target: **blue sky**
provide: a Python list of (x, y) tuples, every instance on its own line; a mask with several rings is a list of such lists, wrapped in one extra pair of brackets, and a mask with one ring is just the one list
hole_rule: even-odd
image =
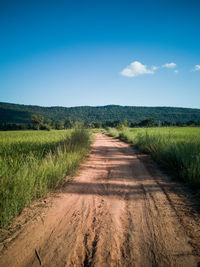
[(125, 0), (89, 0), (80, 1), (40, 0), (19, 1), (0, 0), (0, 101), (4, 102), (50, 106), (69, 106), (92, 105), (90, 106), (113, 104), (141, 106), (172, 106), (200, 108), (200, 0), (194, 0), (147, 0), (133, 1)]

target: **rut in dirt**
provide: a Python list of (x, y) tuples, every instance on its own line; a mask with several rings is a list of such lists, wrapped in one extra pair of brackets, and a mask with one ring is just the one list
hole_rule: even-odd
[(38, 215), (27, 221), (15, 235), (5, 242), (0, 255), (0, 266), (107, 266), (199, 266), (200, 258), (200, 233), (198, 203), (190, 200), (183, 186), (172, 181), (158, 170), (148, 157), (135, 151), (127, 144), (101, 134), (96, 134), (91, 154), (88, 159), (83, 165), (78, 176), (59, 191), (47, 209), (41, 208)]

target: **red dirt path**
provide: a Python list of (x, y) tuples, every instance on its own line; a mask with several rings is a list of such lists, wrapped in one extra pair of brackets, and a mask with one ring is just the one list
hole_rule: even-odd
[[(186, 190), (178, 183), (173, 182), (159, 171), (147, 156), (140, 154), (132, 149), (129, 145), (101, 134), (96, 134), (91, 154), (88, 159), (82, 166), (78, 176), (71, 182), (66, 183), (54, 198), (47, 199), (47, 208), (37, 207), (37, 214), (28, 219), (20, 229), (7, 240), (3, 241), (0, 256), (0, 266), (44, 266), (97, 266), (101, 267), (114, 266), (146, 266), (197, 266), (200, 261), (200, 218), (197, 208), (198, 203), (192, 202), (187, 196)], [(27, 208), (18, 220), (27, 214)]]

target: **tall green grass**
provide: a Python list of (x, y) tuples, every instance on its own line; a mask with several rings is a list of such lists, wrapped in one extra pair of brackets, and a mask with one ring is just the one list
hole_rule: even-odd
[(160, 164), (170, 173), (174, 176), (191, 185), (200, 188), (200, 127), (167, 127), (165, 128), (124, 128), (120, 131), (113, 129), (109, 129), (107, 133), (110, 135), (121, 139), (127, 141), (136, 146), (142, 151), (151, 154), (154, 159)]
[(89, 150), (91, 139), (90, 133), (84, 129), (73, 129), (75, 130), (52, 131), (48, 132), (40, 131), (1, 132), (0, 133), (0, 227), (7, 227), (14, 217), (20, 213), (24, 207), (30, 204), (34, 199), (46, 196), (49, 190), (58, 187), (65, 177), (73, 175), (77, 169), (81, 161)]

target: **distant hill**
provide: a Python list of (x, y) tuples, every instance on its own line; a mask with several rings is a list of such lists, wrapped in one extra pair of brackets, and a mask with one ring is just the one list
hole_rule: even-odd
[(158, 121), (167, 121), (173, 123), (182, 122), (186, 122), (191, 120), (196, 121), (200, 121), (200, 109), (183, 108), (171, 107), (147, 107), (127, 106), (123, 106), (113, 105), (92, 107), (88, 106), (72, 107), (61, 107), (57, 106), (51, 107), (43, 107), (39, 106), (27, 105), (13, 104), (0, 102), (0, 123), (30, 123), (30, 118), (32, 114), (38, 114), (42, 115), (46, 119), (50, 119), (56, 121), (64, 121), (65, 119), (69, 119), (79, 121), (92, 122), (103, 121), (101, 122), (112, 121), (121, 121), (127, 120), (133, 123), (137, 123), (147, 118), (154, 117)]

